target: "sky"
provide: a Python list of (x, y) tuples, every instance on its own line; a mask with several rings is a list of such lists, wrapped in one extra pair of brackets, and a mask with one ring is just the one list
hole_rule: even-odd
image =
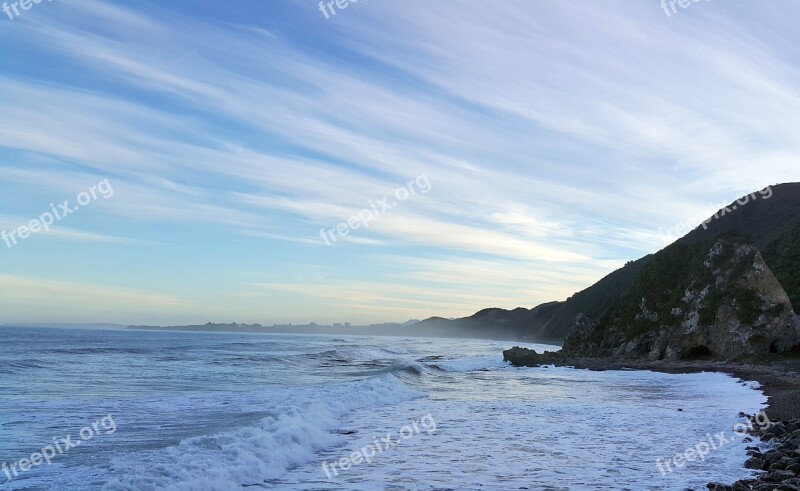
[(308, 0), (160, 1), (45, 0), (0, 13), (0, 232), (0, 323), (108, 322), (125, 324), (375, 322), (469, 315), (485, 307), (527, 307), (567, 298), (631, 260), (659, 250), (741, 195), (781, 182), (800, 181), (800, 41), (798, 1), (702, 1), (682, 7), (654, 0), (567, 1), (524, 0), (472, 1), (364, 0), (327, 6)]

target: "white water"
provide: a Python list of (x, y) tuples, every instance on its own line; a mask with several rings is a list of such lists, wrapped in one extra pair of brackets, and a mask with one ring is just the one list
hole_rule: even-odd
[[(8, 369), (0, 385), (0, 414), (6, 414), (0, 458), (10, 464), (49, 443), (51, 436), (72, 434), (99, 415), (113, 414), (118, 430), (5, 484), (8, 489), (209, 490), (262, 489), (422, 490), (615, 489), (702, 489), (711, 481), (733, 482), (750, 474), (741, 466), (746, 458), (742, 439), (712, 451), (705, 461), (691, 463), (663, 477), (655, 464), (706, 440), (706, 433), (732, 432), (740, 411), (755, 413), (763, 407), (766, 398), (756, 389), (722, 374), (675, 375), (635, 371), (594, 372), (561, 368), (512, 368), (501, 360), (506, 343), (484, 341), (349, 337), (345, 339), (305, 336), (215, 335), (180, 333), (100, 333), (55, 339), (49, 330), (34, 348), (25, 335), (16, 359), (2, 360)], [(321, 464), (337, 462), (389, 435), (398, 441), (400, 429), (429, 414), (437, 431), (419, 431), (374, 457), (328, 477)], [(45, 357), (52, 365), (62, 355), (60, 370), (35, 372)], [(39, 385), (19, 389), (23, 376)], [(87, 336), (98, 337), (87, 352)], [(60, 348), (47, 350), (48, 341)]]

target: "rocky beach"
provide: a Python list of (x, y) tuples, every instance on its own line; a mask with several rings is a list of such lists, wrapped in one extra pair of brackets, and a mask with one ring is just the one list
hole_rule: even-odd
[(616, 358), (600, 358), (567, 356), (562, 352), (548, 352), (540, 353), (526, 348), (514, 347), (503, 352), (504, 360), (521, 367), (561, 366), (598, 371), (613, 370), (646, 370), (669, 373), (721, 372), (745, 381), (757, 381), (770, 402), (765, 412), (772, 424), (764, 431), (753, 430), (751, 438), (763, 442), (767, 448), (749, 447), (745, 467), (764, 472), (755, 479), (739, 481), (733, 484), (709, 483), (708, 489), (721, 491), (774, 490), (791, 491), (800, 490), (800, 357), (787, 356), (769, 360), (753, 360), (736, 362), (712, 360), (666, 361), (628, 360)]

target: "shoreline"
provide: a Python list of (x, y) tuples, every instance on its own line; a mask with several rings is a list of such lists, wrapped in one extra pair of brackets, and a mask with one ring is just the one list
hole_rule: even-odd
[(754, 478), (739, 481), (731, 484), (709, 483), (706, 488), (719, 491), (780, 490), (800, 490), (800, 358), (777, 358), (773, 360), (732, 362), (726, 361), (700, 360), (667, 362), (663, 361), (644, 361), (570, 357), (550, 352), (539, 354), (523, 348), (514, 348), (504, 351), (504, 359), (519, 367), (531, 367), (552, 365), (597, 371), (618, 370), (645, 370), (673, 374), (708, 372), (724, 373), (744, 382), (754, 381), (767, 398), (767, 405), (764, 411), (772, 424), (768, 431), (751, 433), (752, 438), (769, 444), (769, 449), (763, 453), (750, 446), (742, 467), (765, 471)]
[(744, 381), (759, 382), (760, 388), (768, 398), (766, 414), (773, 421), (786, 421), (800, 418), (800, 360), (766, 363), (696, 361), (674, 362), (643, 362), (594, 359), (574, 360), (567, 359), (555, 365), (600, 371), (609, 370), (648, 370), (657, 372), (678, 374), (683, 373), (715, 372), (724, 373)]

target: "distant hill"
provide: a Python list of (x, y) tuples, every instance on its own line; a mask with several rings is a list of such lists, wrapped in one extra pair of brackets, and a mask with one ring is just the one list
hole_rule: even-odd
[(458, 319), (447, 319), (439, 317), (433, 317), (419, 322), (409, 329), (410, 333), (433, 331), (442, 336), (460, 336), (481, 338), (534, 339), (541, 341), (559, 342), (558, 337), (549, 338), (531, 330), (531, 325), (546, 325), (552, 320), (562, 304), (561, 302), (551, 302), (531, 309), (519, 308), (512, 310), (493, 308), (484, 309), (469, 317)]
[[(754, 245), (785, 290), (795, 311), (800, 311), (800, 183), (788, 183), (774, 186), (744, 197), (719, 211), (702, 225), (660, 252), (627, 264), (586, 289), (575, 294), (565, 301), (547, 303), (531, 309), (518, 308), (513, 310), (487, 309), (465, 318), (451, 320), (432, 318), (419, 322), (418, 327), (435, 326), (442, 330), (462, 330), (505, 335), (534, 340), (564, 339), (573, 327), (576, 318), (580, 313), (592, 319), (601, 319), (614, 310), (642, 275), (657, 255), (668, 251), (675, 251), (675, 247), (694, 247), (700, 251), (720, 235), (731, 234), (740, 237), (742, 242)], [(671, 271), (667, 270), (662, 273), (669, 276)]]

